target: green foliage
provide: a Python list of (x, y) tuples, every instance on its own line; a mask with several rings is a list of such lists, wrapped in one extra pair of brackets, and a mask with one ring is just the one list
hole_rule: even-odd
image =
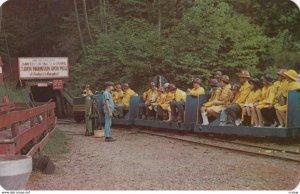
[[(279, 67), (292, 68), (300, 72), (300, 11), (292, 1), (272, 0), (267, 1), (255, 0), (182, 0), (178, 1), (170, 0), (103, 0), (87, 1), (88, 21), (85, 21), (84, 15), (85, 9), (81, 1), (77, 1), (79, 21), (82, 31), (82, 39), (84, 44), (80, 43), (73, 1), (58, 1), (48, 0), (40, 1), (30, 0), (26, 1), (10, 0), (3, 10), (3, 30), (0, 34), (0, 45), (5, 45), (8, 41), (8, 47), (12, 56), (68, 56), (71, 64), (71, 83), (69, 84), (71, 92), (79, 94), (86, 82), (90, 82), (95, 90), (102, 90), (104, 81), (128, 82), (135, 91), (143, 90), (151, 77), (157, 74), (164, 75), (168, 80), (185, 89), (187, 84), (195, 77), (202, 77), (206, 83), (211, 77), (213, 71), (220, 70), (234, 78), (234, 74), (241, 69), (248, 69), (254, 77), (267, 72), (274, 73)], [(8, 57), (8, 50), (5, 46), (1, 46), (0, 51), (4, 58)], [(91, 39), (88, 34), (87, 25), (91, 30)], [(12, 16), (15, 20), (9, 20)], [(85, 49), (86, 55), (82, 54)]]
[(69, 152), (68, 151), (67, 145), (70, 138), (66, 137), (66, 136), (61, 130), (57, 129), (56, 130), (53, 135), (50, 139), (47, 144), (41, 152), (47, 155), (56, 155), (61, 154)]
[(11, 101), (18, 102), (28, 102), (29, 100), (24, 91), (22, 90), (15, 90), (10, 87), (7, 85), (0, 85), (0, 97), (1, 103), (4, 96), (8, 96)]

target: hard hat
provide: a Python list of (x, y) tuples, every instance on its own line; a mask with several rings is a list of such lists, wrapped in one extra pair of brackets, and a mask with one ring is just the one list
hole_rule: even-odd
[(203, 81), (199, 78), (195, 78), (193, 81), (193, 83), (196, 83), (201, 84), (202, 82)]
[(285, 72), (284, 71), (284, 75), (289, 78), (295, 81), (297, 80), (297, 76), (298, 76), (296, 71), (294, 70), (289, 70)]
[(170, 91), (173, 91), (177, 89), (177, 87), (173, 84), (169, 84), (168, 88), (169, 88)]
[(288, 71), (286, 70), (288, 69), (281, 69), (276, 73), (279, 75), (285, 77), (284, 72)]
[(220, 71), (216, 71), (214, 74), (214, 78), (221, 78), (222, 76), (222, 72)]
[(226, 83), (230, 83), (229, 82), (230, 79), (228, 75), (222, 75), (222, 81)]
[(248, 71), (244, 70), (243, 70), (239, 73), (239, 77), (244, 78), (250, 78), (250, 73)]
[(219, 84), (218, 80), (215, 79), (211, 79), (209, 83), (210, 86), (214, 87), (218, 87)]
[(261, 86), (261, 81), (257, 78), (251, 78), (249, 81), (250, 84), (255, 85), (259, 87)]
[(165, 88), (169, 88), (168, 87), (170, 84), (169, 83), (165, 83), (163, 87)]
[(273, 78), (271, 74), (264, 74), (266, 75), (262, 76), (262, 81), (263, 81), (267, 82), (267, 84), (271, 85), (273, 81)]

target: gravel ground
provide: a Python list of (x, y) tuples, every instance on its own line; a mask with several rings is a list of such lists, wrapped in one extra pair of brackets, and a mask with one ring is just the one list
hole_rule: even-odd
[(57, 156), (50, 156), (56, 167), (55, 173), (51, 175), (45, 175), (38, 172), (33, 172), (28, 183), (27, 188), (31, 190), (149, 190), (265, 190), (291, 190), (299, 183), (300, 177), (300, 165), (295, 163), (234, 153), (224, 150), (190, 144), (174, 140), (142, 134), (138, 134), (131, 131), (112, 129), (113, 137), (117, 139), (117, 142), (105, 143), (103, 138), (98, 139), (79, 135), (71, 135), (70, 131), (78, 133), (83, 132), (83, 125), (72, 124), (58, 126), (61, 130), (66, 132), (70, 138), (68, 146), (70, 150), (68, 153)]

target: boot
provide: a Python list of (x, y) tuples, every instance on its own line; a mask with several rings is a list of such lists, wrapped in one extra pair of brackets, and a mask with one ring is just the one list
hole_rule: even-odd
[(105, 140), (105, 142), (113, 142), (117, 140), (111, 137), (106, 137)]
[(207, 114), (206, 112), (202, 113), (201, 113), (203, 121), (202, 125), (208, 125), (209, 124)]

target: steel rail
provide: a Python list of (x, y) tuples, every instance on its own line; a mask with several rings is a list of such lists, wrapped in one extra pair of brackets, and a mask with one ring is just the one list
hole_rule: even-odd
[[(257, 156), (261, 156), (280, 160), (293, 162), (300, 163), (300, 158), (299, 160), (294, 158), (286, 157), (271, 155), (263, 153), (245, 150), (243, 149), (238, 149), (226, 146), (214, 145), (215, 144), (206, 143), (198, 141), (185, 139), (168, 135), (167, 135), (156, 133), (151, 132), (138, 129), (134, 129), (132, 130), (138, 133), (145, 134), (146, 134), (154, 136), (162, 137), (170, 139), (172, 139), (180, 141), (185, 142), (196, 145), (201, 145), (215, 148), (228, 150), (231, 151), (235, 152), (240, 153)], [(225, 143), (229, 143), (231, 142), (227, 142)], [(246, 145), (245, 146), (246, 148)]]

